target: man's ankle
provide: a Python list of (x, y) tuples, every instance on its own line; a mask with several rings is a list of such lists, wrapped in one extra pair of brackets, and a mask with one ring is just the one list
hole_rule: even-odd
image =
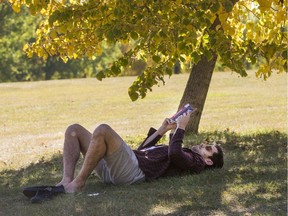
[(86, 180), (78, 176), (79, 177), (77, 177), (73, 180), (78, 186), (82, 188), (83, 187), (85, 186)]

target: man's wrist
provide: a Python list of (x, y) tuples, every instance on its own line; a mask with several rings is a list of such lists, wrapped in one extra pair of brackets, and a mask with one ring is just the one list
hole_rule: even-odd
[(185, 129), (181, 128), (179, 128), (177, 127), (173, 135), (173, 136), (177, 135), (178, 138), (179, 136), (179, 134), (184, 134), (185, 133)]
[(182, 125), (177, 125), (177, 130), (178, 128), (184, 130), (185, 130), (186, 126)]
[(162, 136), (167, 132), (167, 129), (166, 129), (162, 127), (161, 126), (158, 130), (158, 134)]

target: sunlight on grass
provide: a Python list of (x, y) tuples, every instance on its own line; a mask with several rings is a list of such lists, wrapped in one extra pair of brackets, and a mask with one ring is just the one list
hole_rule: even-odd
[[(4, 215), (15, 215), (16, 211), (26, 215), (54, 215), (56, 210), (59, 215), (94, 215), (96, 208), (99, 215), (214, 215), (286, 215), (287, 205), (287, 100), (287, 74), (276, 75), (265, 81), (257, 80), (251, 71), (247, 78), (239, 78), (237, 74), (223, 73), (214, 73), (200, 125), (200, 133), (196, 135), (186, 135), (185, 146), (199, 143), (205, 140), (222, 142), (225, 154), (225, 164), (223, 169), (184, 177), (163, 179), (150, 183), (117, 187), (104, 185), (92, 177), (88, 181), (86, 190), (99, 192), (100, 195), (93, 199), (87, 198), (87, 192), (72, 196), (59, 197), (38, 207), (28, 206), (18, 189), (26, 185), (53, 184), (61, 179), (62, 160), (61, 156), (64, 133), (68, 125), (78, 122), (92, 131), (99, 123), (108, 123), (120, 134), (131, 147), (135, 148), (143, 140), (150, 126), (158, 127), (165, 117), (173, 115), (177, 108), (188, 78), (188, 74), (174, 75), (166, 80), (166, 85), (154, 88), (145, 99), (134, 102), (129, 101), (127, 90), (136, 77), (110, 78), (100, 82), (95, 79), (83, 79), (0, 84), (0, 162), (0, 182), (1, 186), (0, 211)], [(167, 135), (162, 141), (167, 144)]]
[(158, 205), (152, 206), (150, 210), (149, 215), (155, 215), (160, 214), (158, 215), (163, 214), (161, 215), (165, 214), (163, 215), (167, 214), (172, 213), (177, 210), (176, 209), (176, 208), (170, 205), (171, 206), (164, 205), (163, 207), (163, 203), (159, 203)]
[[(132, 77), (110, 78), (100, 82), (95, 79), (86, 79), (46, 81), (23, 83), (0, 83), (0, 94), (1, 98), (0, 105), (0, 129), (1, 133), (0, 142), (0, 151), (6, 153), (1, 155), (0, 166), (6, 165), (14, 167), (26, 165), (44, 155), (51, 154), (62, 150), (63, 135), (67, 125), (78, 122), (92, 131), (97, 125), (104, 122), (109, 124), (123, 137), (140, 135), (144, 136), (150, 126), (158, 127), (165, 117), (171, 116), (177, 108), (189, 74), (181, 74), (166, 79), (166, 86), (155, 87), (144, 100), (131, 102), (127, 93), (127, 89), (136, 78)], [(257, 80), (251, 72), (249, 78), (239, 78), (236, 74), (224, 73), (214, 73), (200, 125), (200, 131), (229, 130), (243, 133), (273, 129), (282, 131), (286, 131), (286, 74), (275, 75), (266, 81)]]

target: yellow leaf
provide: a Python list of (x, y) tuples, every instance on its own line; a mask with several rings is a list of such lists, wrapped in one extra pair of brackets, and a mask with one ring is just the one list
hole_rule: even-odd
[(228, 13), (222, 13), (220, 14), (219, 15), (219, 19), (223, 27), (224, 22), (225, 24), (228, 17)]
[(45, 52), (43, 55), (43, 59), (46, 61), (48, 58), (48, 54)]
[(57, 32), (55, 30), (51, 30), (49, 35), (51, 39), (53, 39), (58, 38)]
[(23, 51), (25, 52), (29, 47), (28, 43), (27, 45), (26, 43), (23, 47)]
[(212, 14), (212, 15), (209, 20), (210, 20), (211, 24), (212, 23), (214, 22), (216, 18), (216, 14)]
[(257, 72), (256, 71), (256, 76), (259, 77), (263, 77), (265, 80), (269, 75), (270, 69), (269, 65), (265, 65), (264, 64), (260, 65), (260, 66)]
[(74, 50), (72, 46), (68, 46), (67, 49), (67, 55), (70, 59), (74, 57)]
[(28, 58), (32, 58), (33, 56), (33, 52), (32, 51), (28, 51), (28, 52), (27, 54)]
[(99, 55), (99, 57), (102, 53), (102, 47), (101, 46), (97, 46), (96, 51), (97, 55)]
[(61, 58), (65, 64), (66, 63), (68, 62), (68, 57), (66, 56), (61, 56)]
[(19, 13), (21, 11), (21, 7), (20, 9), (21, 5), (17, 3), (13, 3), (15, 4), (12, 4), (12, 10), (13, 8), (14, 12)]
[(221, 27), (221, 25), (217, 25), (216, 27), (216, 31), (218, 31)]
[(283, 21), (284, 23), (286, 19), (285, 12), (286, 11), (279, 11), (278, 13), (277, 11), (276, 19), (277, 23), (279, 23)]
[(257, 0), (259, 4), (260, 7), (258, 8), (262, 11), (265, 11), (270, 9), (272, 2), (271, 0)]
[(65, 34), (67, 31), (67, 26), (65, 25), (63, 25), (59, 27), (58, 26), (57, 31), (60, 33)]
[(227, 34), (232, 36), (232, 34), (233, 36), (235, 32), (234, 28), (231, 27), (230, 23), (228, 23), (226, 19), (223, 18), (221, 22), (221, 25), (224, 30)]

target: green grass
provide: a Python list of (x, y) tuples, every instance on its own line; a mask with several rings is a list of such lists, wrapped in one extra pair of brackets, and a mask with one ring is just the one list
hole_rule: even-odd
[[(236, 74), (224, 73), (214, 73), (200, 127), (200, 134), (186, 136), (186, 143), (198, 143), (205, 139), (222, 141), (225, 152), (225, 165), (223, 169), (205, 172), (199, 175), (195, 175), (163, 179), (154, 182), (127, 186), (118, 186), (104, 185), (91, 176), (83, 193), (75, 195), (64, 195), (39, 205), (33, 205), (21, 194), (21, 188), (28, 185), (53, 184), (61, 179), (61, 154), (64, 132), (68, 125), (77, 122), (92, 130), (99, 124), (104, 122), (110, 124), (134, 148), (142, 139), (150, 126), (156, 127), (160, 125), (164, 117), (171, 116), (176, 110), (188, 78), (188, 74), (173, 76), (167, 80), (166, 86), (155, 87), (146, 99), (132, 103), (128, 98), (127, 89), (135, 78), (131, 77), (112, 78), (99, 82), (94, 79), (65, 80), (25, 83), (12, 83), (0, 84), (0, 153), (0, 215), (145, 215), (286, 215), (287, 205), (287, 100), (287, 74), (276, 75), (266, 81), (257, 80), (251, 72), (249, 78), (239, 78)], [(93, 197), (86, 196), (92, 192), (98, 192), (99, 196)]]

